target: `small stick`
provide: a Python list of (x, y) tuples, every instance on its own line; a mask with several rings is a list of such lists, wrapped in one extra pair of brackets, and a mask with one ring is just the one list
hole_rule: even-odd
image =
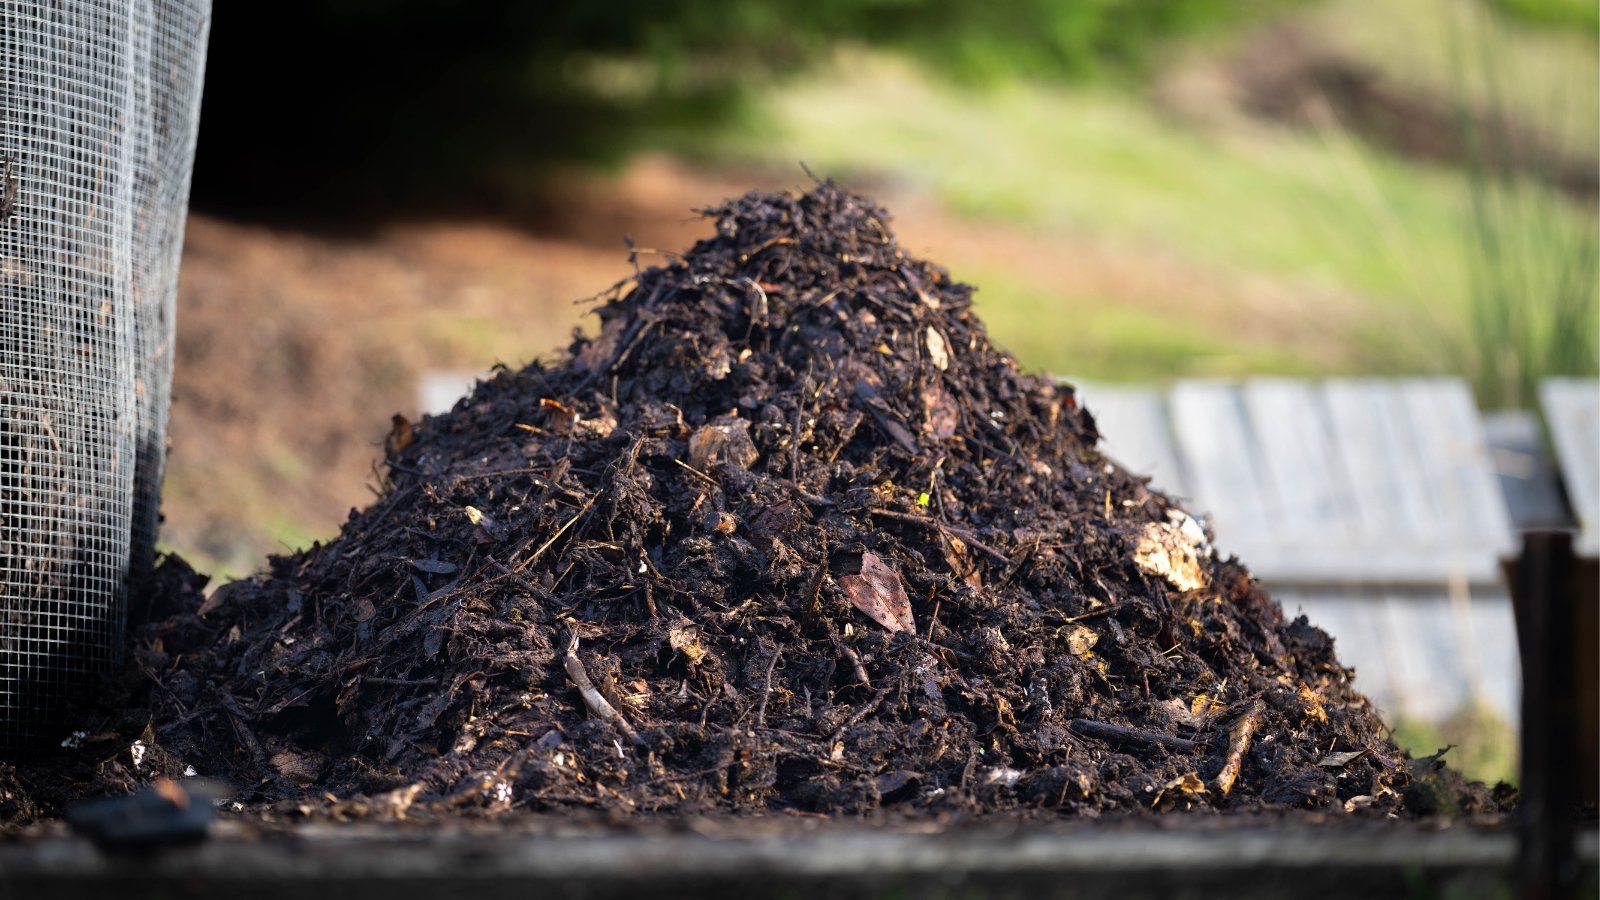
[(574, 524), (593, 507), (600, 494), (598, 493), (592, 497), (579, 509), (577, 513), (564, 524), (526, 560), (518, 564), (516, 568), (519, 572), (526, 569), (556, 542)]
[(792, 417), (790, 462), (791, 476), (791, 482), (800, 490), (800, 439), (801, 409), (797, 406)]
[(410, 687), (429, 687), (438, 684), (437, 679), (411, 679), (380, 677), (362, 676), (360, 680), (363, 685)]
[(841, 652), (851, 663), (856, 676), (863, 686), (871, 688), (871, 683), (864, 666), (858, 654), (850, 647), (842, 643), (836, 643)]
[(774, 654), (768, 665), (765, 675), (764, 693), (758, 709), (756, 728), (765, 728), (765, 716), (770, 696), (772, 675), (776, 664), (782, 653), (781, 647)]
[(808, 627), (815, 624), (820, 617), (821, 611), (820, 596), (824, 581), (829, 569), (829, 560), (826, 533), (821, 538), (822, 561), (818, 566), (809, 585), (806, 605), (802, 611), (802, 623)]
[(672, 459), (673, 463), (703, 480), (710, 485), (720, 487), (720, 483), (709, 475), (677, 459)]
[(499, 561), (491, 559), (489, 563), (514, 581), (536, 598), (543, 592), (537, 588), (525, 577)]
[(1062, 621), (1068, 624), (1074, 624), (1087, 620), (1116, 612), (1121, 609), (1122, 603), (1112, 603), (1076, 616), (1064, 618)]
[(1223, 767), (1216, 779), (1216, 786), (1220, 793), (1226, 797), (1240, 772), (1244, 755), (1255, 732), (1259, 728), (1264, 711), (1264, 703), (1258, 696), (1246, 711), (1229, 729), (1230, 746)]
[(1193, 741), (1158, 732), (1078, 718), (1070, 721), (1073, 730), (1086, 736), (1124, 744), (1135, 743), (1160, 746), (1175, 752), (1185, 753), (1192, 752), (1198, 744)]
[(942, 531), (959, 538), (968, 545), (986, 554), (999, 563), (1010, 565), (1013, 561), (1002, 552), (982, 542), (973, 532), (957, 526), (946, 524), (929, 517), (880, 508), (872, 508), (869, 513), (877, 516)]
[(575, 630), (569, 630), (569, 641), (564, 655), (563, 664), (569, 678), (579, 690), (582, 697), (592, 714), (599, 718), (612, 722), (635, 744), (640, 743), (641, 739), (625, 719), (596, 688), (590, 679), (581, 660), (577, 655), (578, 639)]
[(890, 691), (886, 688), (877, 693), (874, 698), (850, 716), (842, 726), (833, 734), (829, 740), (830, 745), (837, 743), (841, 740), (846, 732), (876, 710)]

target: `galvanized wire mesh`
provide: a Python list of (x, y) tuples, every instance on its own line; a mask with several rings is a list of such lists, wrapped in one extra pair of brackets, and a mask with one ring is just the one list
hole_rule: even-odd
[(0, 354), (0, 750), (28, 749), (55, 735), (63, 706), (119, 663), (129, 582), (148, 566), (154, 543), (169, 391), (176, 274), (190, 177), (210, 8), (208, 0), (59, 0), (51, 2), (0, 1)]

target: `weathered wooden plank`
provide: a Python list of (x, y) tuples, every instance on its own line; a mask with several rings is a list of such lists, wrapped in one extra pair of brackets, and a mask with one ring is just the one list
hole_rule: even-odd
[(1353, 543), (1355, 513), (1348, 483), (1330, 450), (1330, 427), (1320, 395), (1309, 381), (1264, 378), (1247, 381), (1242, 390), (1242, 399), (1262, 465), (1261, 473), (1268, 516), (1281, 543), (1303, 558), (1341, 549)]
[(1501, 589), (1484, 593), (1474, 593), (1470, 601), (1471, 642), (1462, 647), (1463, 659), (1476, 670), (1474, 693), (1477, 699), (1496, 711), (1512, 729), (1516, 729), (1521, 718), (1521, 671), (1514, 610), (1509, 594)]
[(1547, 380), (1540, 385), (1540, 399), (1569, 500), (1580, 526), (1577, 548), (1580, 554), (1590, 557), (1600, 555), (1600, 380), (1560, 378)]
[(1133, 467), (1156, 472), (1156, 486), (1188, 498), (1195, 513), (1211, 513), (1220, 551), (1240, 556), (1260, 578), (1275, 585), (1348, 583), (1437, 584), (1453, 579), (1488, 585), (1499, 582), (1498, 558), (1512, 547), (1508, 517), (1480, 424), (1463, 383), (1441, 379), (1410, 380), (1342, 379), (1321, 384), (1283, 379), (1256, 379), (1246, 383), (1199, 380), (1178, 382), (1165, 405), (1151, 390), (1090, 384), (1083, 388), (1084, 401), (1102, 425), (1107, 454)]
[(1346, 472), (1365, 543), (1414, 544), (1431, 531), (1434, 514), (1423, 485), (1424, 479), (1417, 456), (1408, 439), (1402, 400), (1395, 385), (1382, 379), (1333, 379), (1322, 385), (1337, 455)]
[(1487, 554), (1492, 561), (1513, 552), (1515, 544), (1476, 411), (1465, 383), (1455, 379), (1417, 379), (1400, 382), (1408, 422), (1435, 514), (1434, 533), (1447, 540), (1441, 551), (1451, 560), (1452, 568), (1463, 569), (1477, 564)]
[(1403, 716), (1429, 721), (1441, 721), (1464, 707), (1470, 698), (1469, 680), (1459, 655), (1457, 633), (1451, 599), (1444, 590), (1428, 592), (1406, 593), (1386, 591), (1379, 598), (1380, 620), (1386, 656), (1393, 663), (1398, 713)]
[[(464, 828), (421, 835), (417, 829), (308, 826), (278, 838), (231, 837), (151, 854), (102, 854), (82, 838), (58, 837), (0, 845), (0, 895), (73, 899), (113, 896), (126, 900), (193, 895), (248, 900), (300, 895), (350, 897), (356, 900), (576, 898), (610, 900), (687, 896), (715, 900), (772, 894), (776, 884), (788, 895), (845, 899), (891, 896), (943, 897), (1146, 898), (1225, 896), (1242, 900), (1291, 896), (1307, 898), (1511, 895), (1515, 885), (1516, 833), (1465, 828), (1421, 829), (1400, 823), (1364, 822), (1362, 827), (1295, 824), (1218, 828), (1214, 819), (1173, 820), (1158, 828), (1036, 824), (1028, 828), (968, 826), (939, 833), (864, 827), (854, 822), (796, 824), (774, 815), (763, 819), (695, 819), (693, 833), (642, 828), (640, 833), (567, 825), (551, 834), (530, 835)], [(1577, 845), (1580, 884), (1594, 884), (1596, 836), (1586, 829)]]
[(1264, 555), (1272, 552), (1272, 528), (1258, 476), (1261, 468), (1235, 384), (1212, 381), (1181, 381), (1171, 391), (1171, 412), (1178, 453), (1198, 510), (1212, 513), (1214, 528), (1227, 553), (1230, 546), (1262, 549), (1245, 560), (1252, 564), (1260, 564)]
[(1185, 480), (1179, 464), (1163, 391), (1158, 388), (1097, 383), (1078, 383), (1079, 401), (1094, 417), (1101, 433), (1103, 452), (1133, 472), (1150, 476), (1152, 487), (1177, 497), (1187, 497)]

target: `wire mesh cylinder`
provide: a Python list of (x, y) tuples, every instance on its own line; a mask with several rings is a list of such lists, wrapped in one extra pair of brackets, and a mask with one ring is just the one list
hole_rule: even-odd
[(51, 2), (0, 1), (0, 304), (0, 752), (26, 751), (59, 734), (64, 707), (120, 663), (129, 586), (149, 566), (154, 547), (170, 387), (176, 278), (191, 172), (210, 9), (209, 0), (58, 0)]

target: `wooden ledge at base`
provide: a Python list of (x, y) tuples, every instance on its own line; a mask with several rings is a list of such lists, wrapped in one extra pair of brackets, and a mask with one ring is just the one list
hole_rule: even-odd
[[(851, 826), (796, 834), (776, 820), (751, 820), (753, 837), (677, 833), (648, 835), (603, 833), (532, 837), (487, 832), (440, 834), (347, 827), (304, 827), (289, 837), (248, 840), (222, 838), (148, 859), (112, 859), (76, 837), (0, 843), (0, 896), (65, 898), (113, 896), (123, 899), (206, 896), (236, 899), (312, 896), (494, 900), (498, 898), (613, 898), (793, 896), (799, 898), (935, 897), (990, 898), (1169, 898), (1227, 894), (1230, 898), (1435, 897), (1512, 896), (1516, 833), (1510, 830), (1486, 831), (1458, 827), (1426, 832), (1413, 825), (1375, 823), (1148, 829), (1122, 825), (992, 831), (970, 828), (935, 834), (880, 833)], [(1590, 829), (1579, 837), (1583, 896), (1592, 896), (1596, 882), (1597, 833)]]

